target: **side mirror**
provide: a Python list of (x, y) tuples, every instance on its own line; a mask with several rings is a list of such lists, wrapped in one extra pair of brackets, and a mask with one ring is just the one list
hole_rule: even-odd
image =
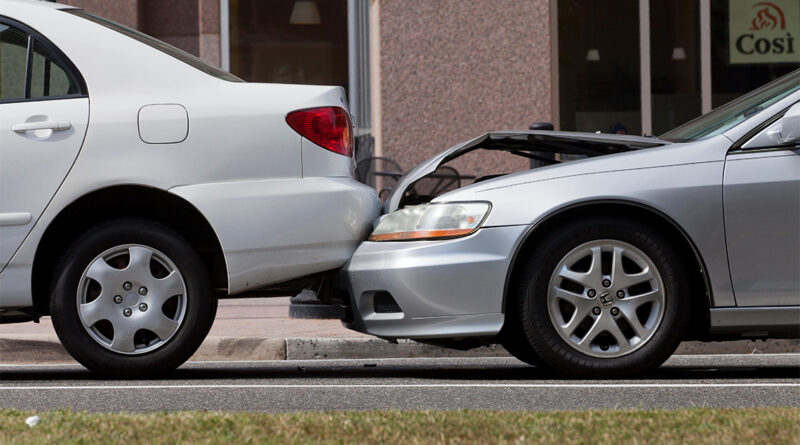
[(772, 147), (795, 144), (800, 144), (800, 103), (796, 103), (786, 111), (782, 117), (741, 146), (745, 149), (750, 149)]
[(780, 139), (782, 144), (786, 144), (794, 142), (800, 142), (800, 103), (797, 103), (790, 108), (779, 121), (781, 125), (780, 134)]

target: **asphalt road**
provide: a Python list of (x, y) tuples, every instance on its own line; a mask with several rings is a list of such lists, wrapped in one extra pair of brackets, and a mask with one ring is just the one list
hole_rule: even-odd
[(185, 365), (167, 378), (142, 381), (101, 380), (76, 365), (0, 365), (0, 406), (36, 410), (64, 408), (94, 411), (148, 411), (193, 409), (266, 411), (396, 409), (441, 409), (574, 410), (590, 408), (638, 408), (800, 406), (800, 354), (755, 355), (675, 356), (653, 373), (636, 379), (591, 381), (562, 379), (509, 358), (272, 361), (264, 362), (196, 362)]

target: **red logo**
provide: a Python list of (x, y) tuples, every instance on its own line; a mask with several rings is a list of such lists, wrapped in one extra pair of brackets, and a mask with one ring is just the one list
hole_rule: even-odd
[(773, 3), (765, 2), (760, 2), (753, 5), (753, 8), (757, 8), (761, 7), (752, 21), (752, 26), (751, 30), (774, 30), (777, 26), (780, 29), (785, 29), (785, 20), (784, 15), (781, 9)]

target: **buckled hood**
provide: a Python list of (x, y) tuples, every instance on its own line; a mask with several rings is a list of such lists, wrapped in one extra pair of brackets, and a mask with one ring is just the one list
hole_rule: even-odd
[(504, 132), (491, 132), (461, 143), (425, 161), (405, 174), (398, 182), (384, 204), (384, 212), (388, 213), (398, 209), (406, 192), (416, 181), (433, 172), (443, 164), (476, 149), (502, 150), (524, 155), (531, 152), (542, 152), (584, 155), (591, 157), (619, 153), (669, 144), (669, 142), (650, 137), (574, 132), (530, 131), (506, 131)]

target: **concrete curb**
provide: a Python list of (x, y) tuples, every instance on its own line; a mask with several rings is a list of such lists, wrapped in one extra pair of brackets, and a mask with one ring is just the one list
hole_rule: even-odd
[[(375, 338), (284, 338), (216, 337), (209, 337), (190, 360), (195, 361), (276, 360), (347, 359), (474, 357), (503, 357), (509, 355), (501, 346), (495, 345), (464, 351), (441, 348), (408, 340), (399, 340), (396, 344)], [(74, 363), (55, 336), (51, 335), (4, 335), (0, 340), (0, 364)], [(712, 354), (800, 353), (800, 340), (787, 340), (712, 342), (684, 342), (675, 352), (680, 355)]]
[(395, 343), (375, 338), (321, 338), (313, 339), (291, 338), (286, 340), (286, 358), (291, 360), (328, 359), (362, 359), (395, 358), (448, 357), (500, 357), (509, 355), (500, 345), (494, 345), (463, 351), (438, 347), (409, 340), (399, 340)]

